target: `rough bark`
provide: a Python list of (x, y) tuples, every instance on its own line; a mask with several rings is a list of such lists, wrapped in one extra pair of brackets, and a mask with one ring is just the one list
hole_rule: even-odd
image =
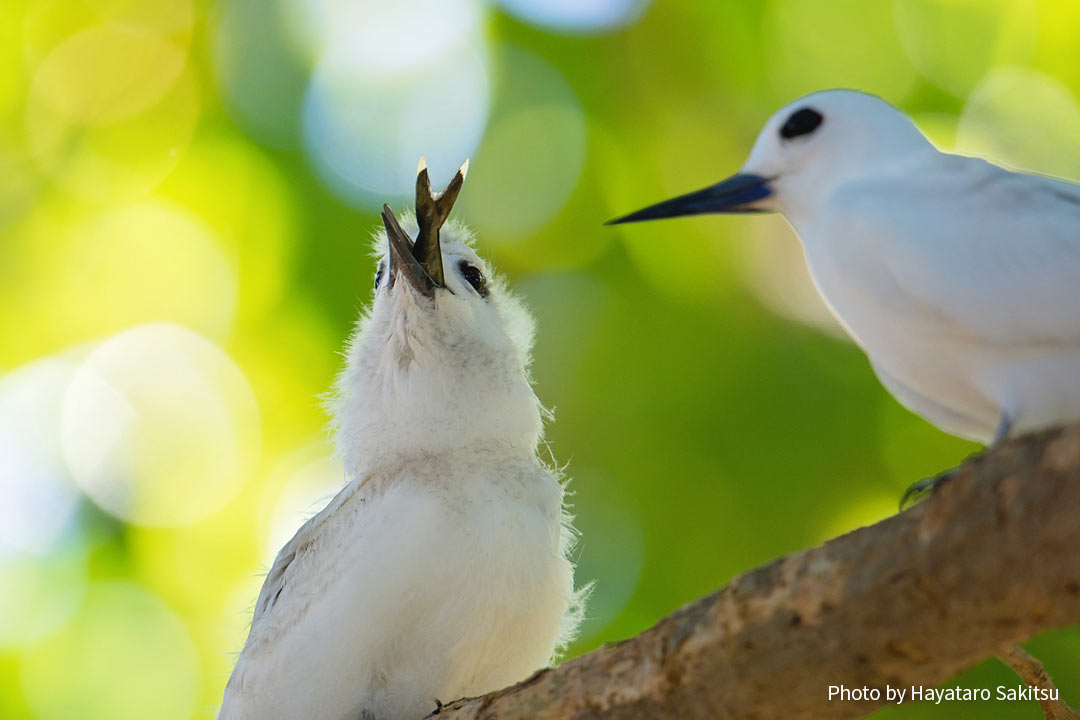
[(1080, 623), (1080, 426), (1019, 438), (967, 462), (931, 498), (895, 516), (746, 573), (718, 591), (685, 606), (640, 635), (541, 672), (514, 687), (443, 707), (439, 720), (522, 720), (775, 718), (834, 719), (863, 717), (886, 702), (828, 700), (829, 685), (863, 688), (936, 686), (999, 651), (1045, 630)]

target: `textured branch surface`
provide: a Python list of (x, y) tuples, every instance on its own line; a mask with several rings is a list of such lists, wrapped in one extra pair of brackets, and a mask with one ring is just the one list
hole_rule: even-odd
[(863, 688), (935, 686), (990, 656), (1006, 644), (1021, 642), (1044, 630), (1080, 622), (1080, 425), (1018, 439), (969, 462), (932, 497), (903, 513), (739, 576), (727, 586), (680, 609), (640, 635), (547, 670), (514, 687), (444, 707), (439, 720), (563, 720), (651, 718), (792, 718), (815, 719), (863, 717), (885, 702), (828, 701), (829, 685)]

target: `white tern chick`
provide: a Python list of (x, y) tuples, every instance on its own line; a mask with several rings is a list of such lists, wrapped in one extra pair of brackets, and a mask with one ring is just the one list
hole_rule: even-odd
[(543, 413), (527, 374), (532, 335), (532, 319), (472, 249), (467, 231), (454, 223), (440, 230), (463, 183), (466, 163), (441, 195), (432, 194), (423, 160), (417, 179), (416, 243), (384, 205), (385, 234), (371, 311), (358, 322), (339, 381), (335, 413), (336, 440), (345, 465), (348, 484), (282, 548), (258, 597), (249, 635), (227, 685), (220, 720), (416, 720), (446, 701), (503, 688), (547, 665), (575, 625), (572, 566), (567, 558), (571, 535), (564, 512), (562, 486), (537, 458)]
[(817, 289), (850, 336), (864, 350), (882, 383), (901, 403), (947, 432), (985, 443), (995, 443), (1013, 435), (1080, 418), (1080, 187), (1054, 178), (1008, 171), (983, 160), (938, 152), (903, 113), (877, 97), (853, 91), (835, 90), (812, 94), (783, 107), (766, 123), (740, 173), (711, 187), (658, 204), (611, 222), (616, 223), (693, 214), (779, 211), (796, 230)]

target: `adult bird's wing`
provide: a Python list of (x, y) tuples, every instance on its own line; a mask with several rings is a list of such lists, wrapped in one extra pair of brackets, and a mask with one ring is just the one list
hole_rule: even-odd
[(1020, 345), (1080, 348), (1080, 186), (1048, 177), (1013, 172), (975, 158), (939, 154), (913, 171), (896, 173), (844, 186), (832, 199), (829, 210), (847, 226), (845, 232), (857, 234), (869, 261), (882, 267), (911, 305), (954, 332), (968, 334), (976, 341), (1004, 346)]

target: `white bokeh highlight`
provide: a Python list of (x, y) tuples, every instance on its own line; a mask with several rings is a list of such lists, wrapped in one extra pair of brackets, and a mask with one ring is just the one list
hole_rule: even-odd
[(313, 41), (323, 46), (303, 104), (302, 131), (308, 157), (319, 176), (342, 200), (373, 209), (389, 198), (405, 198), (411, 195), (417, 158), (426, 156), (435, 183), (447, 182), (461, 162), (476, 150), (486, 126), (491, 102), (491, 81), (478, 4), (469, 0), (427, 1), (378, 6), (379, 13), (369, 12), (372, 3), (324, 2), (313, 5), (315, 14), (309, 22)]
[(112, 515), (136, 525), (173, 526), (194, 523), (224, 506), (250, 477), (259, 456), (259, 420), (254, 395), (244, 375), (223, 351), (204, 337), (176, 325), (155, 324), (136, 327), (108, 339), (92, 351), (71, 378), (61, 409), (60, 434), (63, 457), (76, 483), (97, 504)]
[(75, 362), (56, 358), (46, 358), (0, 377), (0, 499), (0, 553), (4, 549), (41, 556), (49, 552), (65, 532), (78, 506), (80, 494), (72, 482), (61, 458), (58, 428), (59, 409), (70, 378), (76, 367)]
[(648, 0), (497, 0), (497, 4), (513, 15), (524, 21), (554, 30), (585, 32), (593, 32), (623, 27), (637, 20), (649, 5)]
[(1013, 168), (1071, 178), (1080, 177), (1080, 103), (1069, 88), (1053, 77), (1029, 68), (1005, 67), (994, 70), (983, 80), (967, 99), (957, 127), (956, 152), (983, 156)]

